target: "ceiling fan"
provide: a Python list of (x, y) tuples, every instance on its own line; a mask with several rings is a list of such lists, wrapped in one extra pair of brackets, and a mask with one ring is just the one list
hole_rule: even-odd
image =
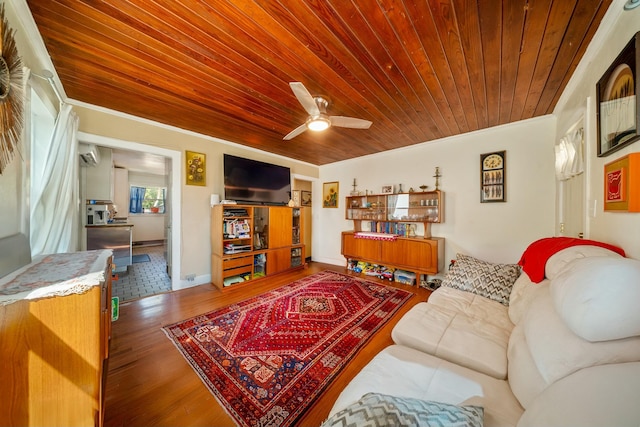
[(301, 82), (289, 82), (290, 86), (295, 96), (309, 114), (308, 118), (304, 124), (298, 127), (285, 136), (282, 140), (289, 140), (299, 135), (308, 129), (314, 131), (322, 131), (332, 126), (361, 129), (367, 129), (371, 126), (372, 122), (367, 120), (349, 117), (339, 116), (329, 116), (326, 111), (329, 104), (329, 100), (321, 96), (312, 96)]

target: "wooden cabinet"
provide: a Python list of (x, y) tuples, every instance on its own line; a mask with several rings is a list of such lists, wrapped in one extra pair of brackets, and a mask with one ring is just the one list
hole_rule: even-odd
[(353, 259), (414, 272), (418, 278), (420, 274), (434, 275), (443, 269), (444, 249), (444, 239), (437, 237), (428, 239), (418, 238), (396, 237), (389, 240), (379, 240), (367, 238), (359, 238), (356, 232), (342, 232), (342, 255), (349, 259)]
[(444, 195), (442, 191), (432, 191), (391, 194), (384, 194), (346, 197), (346, 219), (354, 221), (354, 231), (363, 231), (363, 223), (368, 223), (366, 228), (374, 232), (390, 233), (411, 237), (415, 236), (415, 223), (422, 223), (424, 227), (423, 238), (431, 238), (431, 223), (443, 223), (444, 213)]
[[(84, 258), (87, 274), (83, 274), (85, 267), (72, 258), (77, 254), (55, 254), (38, 263), (30, 265), (22, 278), (9, 284), (9, 290), (18, 286), (30, 286), (24, 282), (37, 276), (42, 278), (32, 283), (50, 282), (53, 275), (56, 283), (48, 287), (59, 288), (51, 295), (41, 288), (36, 291), (48, 296), (38, 299), (22, 299), (0, 305), (0, 358), (3, 367), (0, 371), (0, 425), (39, 426), (102, 426), (105, 382), (111, 330), (111, 259), (106, 251), (91, 251), (103, 253), (91, 267), (92, 259)], [(57, 263), (62, 265), (55, 274), (47, 274)], [(76, 284), (62, 291), (69, 282)], [(102, 277), (101, 281), (95, 283), (93, 277)], [(68, 277), (63, 277), (67, 270)]]
[(379, 259), (383, 260), (383, 264), (387, 263), (402, 268), (416, 271), (420, 271), (424, 274), (437, 274), (441, 267), (439, 264), (443, 258), (444, 254), (440, 252), (444, 247), (442, 238), (421, 239), (399, 238), (393, 241), (381, 241)]
[[(293, 209), (288, 207), (271, 207), (268, 214), (269, 222), (269, 228), (268, 243), (269, 247), (276, 248), (292, 245), (293, 225)], [(296, 211), (300, 209), (297, 207)]]
[(288, 246), (283, 248), (270, 250), (267, 255), (267, 270), (270, 274), (274, 274), (282, 272), (290, 269), (292, 265), (291, 260), (291, 250)]
[[(444, 246), (444, 239), (431, 236), (431, 224), (444, 222), (444, 193), (439, 190), (431, 191), (391, 194), (383, 194), (348, 196), (345, 202), (345, 218), (353, 221), (354, 231), (342, 232), (342, 253), (346, 258), (414, 272), (418, 279), (421, 274), (434, 275), (443, 270)], [(416, 223), (424, 224), (422, 234), (416, 233)]]
[(300, 238), (303, 228), (304, 208), (299, 207), (242, 205), (217, 205), (212, 208), (211, 225), (212, 269), (212, 283), (220, 289), (226, 289), (230, 286), (234, 286), (303, 266), (305, 248)]
[(342, 234), (342, 254), (346, 257), (361, 259), (378, 259), (380, 256), (380, 241), (375, 241), (355, 238), (355, 233), (351, 232), (346, 232)]

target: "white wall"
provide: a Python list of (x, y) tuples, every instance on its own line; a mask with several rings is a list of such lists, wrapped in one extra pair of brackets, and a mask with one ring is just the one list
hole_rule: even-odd
[(556, 138), (560, 138), (571, 125), (577, 114), (582, 110), (587, 110), (585, 133), (585, 171), (586, 187), (585, 214), (586, 219), (585, 238), (604, 241), (622, 247), (630, 257), (640, 259), (640, 213), (620, 213), (604, 212), (603, 205), (604, 183), (604, 165), (632, 152), (640, 152), (640, 140), (606, 157), (597, 158), (596, 117), (596, 83), (636, 32), (640, 31), (640, 7), (630, 11), (622, 11), (626, 0), (614, 0), (601, 25), (558, 103), (554, 112), (558, 119)]
[[(352, 190), (353, 178), (357, 178), (358, 190), (380, 191), (383, 184), (401, 184), (405, 192), (411, 187), (418, 191), (419, 186), (425, 184), (431, 189), (435, 188), (434, 167), (439, 166), (442, 175), (440, 189), (445, 192), (445, 207), (444, 224), (432, 224), (432, 235), (445, 238), (445, 266), (459, 252), (493, 262), (516, 263), (526, 246), (535, 239), (554, 235), (555, 186), (553, 140), (555, 133), (555, 119), (552, 115), (511, 124), (347, 161), (320, 167), (320, 182), (313, 192), (316, 215), (313, 225), (314, 235), (323, 237), (314, 241), (314, 260), (343, 265), (345, 260), (340, 253), (340, 232), (353, 229), (353, 222), (345, 220), (344, 198)], [(480, 203), (480, 155), (484, 153), (506, 150), (507, 203)], [(339, 209), (321, 208), (322, 182), (340, 181)]]

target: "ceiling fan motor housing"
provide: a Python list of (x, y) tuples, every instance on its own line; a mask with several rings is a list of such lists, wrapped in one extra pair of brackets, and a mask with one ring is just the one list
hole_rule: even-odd
[(331, 126), (331, 121), (329, 117), (324, 113), (320, 113), (320, 114), (309, 117), (306, 122), (306, 125), (309, 130), (316, 131), (321, 131), (325, 130)]

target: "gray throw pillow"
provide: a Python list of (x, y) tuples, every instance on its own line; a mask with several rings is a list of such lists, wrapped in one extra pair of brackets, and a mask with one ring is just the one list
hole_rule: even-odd
[(433, 427), (482, 427), (483, 423), (484, 409), (478, 406), (460, 406), (432, 401), (426, 401), (418, 399), (398, 397), (375, 393), (367, 393), (357, 402), (336, 413), (324, 422), (320, 427), (369, 426), (387, 427), (410, 426)]
[(515, 264), (496, 264), (484, 261), (462, 254), (458, 254), (456, 261), (448, 272), (441, 285), (456, 289), (473, 293), (501, 303), (508, 307), (510, 294), (514, 283), (521, 273), (521, 269), (519, 265)]

